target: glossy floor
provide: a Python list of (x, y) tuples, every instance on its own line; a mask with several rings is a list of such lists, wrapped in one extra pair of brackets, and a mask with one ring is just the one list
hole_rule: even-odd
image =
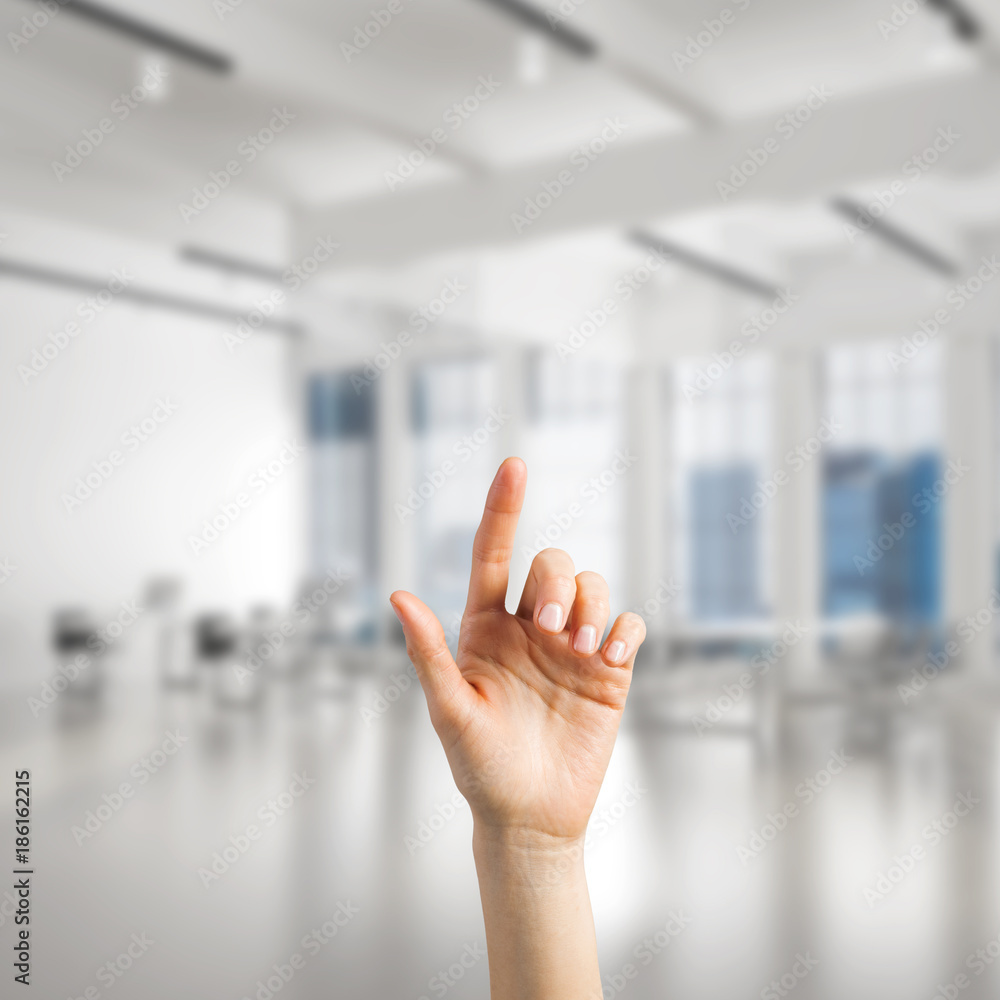
[[(112, 685), (90, 702), (65, 694), (34, 719), (21, 697), (7, 699), (2, 752), (6, 775), (30, 767), (33, 781), (33, 971), (37, 995), (49, 998), (352, 998), (488, 997), (485, 942), (470, 848), (471, 818), (455, 791), (418, 690), (379, 703), (393, 665), (381, 663), (379, 681), (324, 674), (270, 682), (258, 708), (220, 707), (204, 688), (169, 692)], [(937, 997), (996, 997), (1000, 991), (1000, 903), (997, 856), (997, 701), (940, 684), (905, 706), (892, 686), (853, 695), (792, 697), (769, 715), (749, 697), (707, 728), (691, 722), (724, 693), (728, 669), (698, 663), (667, 674), (648, 666), (636, 682), (629, 716), (591, 827), (588, 863), (607, 997), (729, 999), (793, 995), (796, 999), (919, 1000)]]

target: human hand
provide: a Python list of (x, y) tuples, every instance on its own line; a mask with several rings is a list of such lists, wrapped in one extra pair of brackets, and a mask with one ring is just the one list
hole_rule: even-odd
[(468, 601), (462, 623), (456, 661), (449, 652), (442, 627), (432, 612), (413, 595), (399, 590), (389, 598), (402, 624), (410, 656), (427, 698), (432, 722), (442, 742), (459, 789), (468, 800), (478, 829), (564, 841), (582, 839), (607, 768), (629, 687), (635, 655), (645, 636), (645, 624), (637, 614), (619, 615), (605, 641), (599, 646), (609, 615), (609, 592), (604, 579), (592, 571), (575, 574), (572, 559), (562, 550), (548, 549), (535, 556), (516, 614), (505, 611), (509, 565), (526, 485), (526, 469), (521, 459), (507, 459), (500, 468), (489, 491), (484, 515), (475, 539)]

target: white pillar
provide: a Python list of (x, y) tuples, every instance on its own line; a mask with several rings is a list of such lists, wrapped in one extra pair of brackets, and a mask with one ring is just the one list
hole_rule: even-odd
[(498, 433), (499, 460), (519, 455), (524, 446), (527, 429), (528, 413), (527, 382), (529, 374), (529, 361), (527, 349), (522, 342), (511, 340), (499, 341), (495, 354), (496, 373), (498, 390), (495, 401), (510, 417)]
[[(956, 287), (966, 302), (960, 312), (948, 296), (954, 319), (947, 331), (944, 383), (945, 437), (944, 464), (961, 463), (966, 470), (944, 497), (943, 535), (944, 615), (949, 638), (956, 638), (956, 627), (967, 617), (983, 611), (996, 584), (997, 548), (997, 452), (996, 425), (998, 417), (996, 385), (997, 373), (996, 336), (1000, 329), (1000, 277), (994, 275), (983, 283), (978, 279), (988, 276), (1000, 238), (994, 233), (982, 232), (969, 239), (969, 253)], [(959, 633), (957, 637), (962, 649), (961, 660), (965, 672), (980, 679), (995, 677), (994, 644), (998, 621), (994, 621), (968, 644)]]
[[(995, 584), (996, 551), (995, 458), (994, 428), (997, 417), (995, 395), (994, 342), (977, 329), (953, 330), (947, 343), (944, 384), (946, 399), (945, 468), (966, 470), (949, 490), (944, 500), (944, 607), (949, 637), (954, 638), (956, 628), (963, 619), (984, 609)], [(959, 637), (965, 671), (982, 678), (993, 674), (993, 645), (996, 624), (967, 644)]]
[[(788, 478), (776, 496), (772, 523), (775, 621), (779, 632), (784, 630), (787, 622), (801, 622), (808, 630), (782, 660), (781, 675), (793, 682), (815, 677), (819, 667), (819, 636), (821, 624), (822, 548), (821, 529), (822, 473), (828, 444), (806, 460), (811, 439), (815, 439), (823, 421), (819, 358), (814, 351), (782, 349), (775, 354), (774, 377), (774, 443), (773, 469), (784, 471)], [(788, 462), (789, 454), (801, 447), (806, 451)]]
[(377, 539), (379, 622), (379, 638), (386, 639), (385, 628), (392, 625), (388, 596), (395, 589), (414, 590), (417, 579), (415, 560), (413, 517), (401, 522), (395, 510), (396, 502), (404, 502), (415, 476), (411, 422), (411, 359), (405, 355), (384, 371), (376, 383), (377, 401), (376, 434), (377, 482), (376, 535)]
[[(625, 507), (624, 540), (626, 548), (625, 572), (627, 591), (624, 597), (628, 608), (642, 606), (658, 592), (660, 578), (670, 581), (667, 569), (667, 526), (665, 519), (668, 506), (665, 493), (663, 426), (666, 415), (662, 397), (664, 374), (659, 366), (645, 364), (632, 368), (626, 374), (626, 445), (639, 459), (627, 480)], [(659, 613), (646, 616), (649, 635), (665, 635), (668, 615), (665, 607)]]
[(669, 402), (668, 366), (663, 357), (664, 326), (667, 321), (662, 292), (657, 286), (649, 286), (641, 292), (629, 313), (631, 358), (625, 379), (625, 444), (639, 459), (627, 478), (623, 531), (626, 589), (623, 599), (623, 608), (640, 608), (646, 622), (649, 647), (663, 653), (675, 612), (673, 597), (667, 598), (673, 574), (670, 486), (670, 446), (672, 439), (672, 420)]

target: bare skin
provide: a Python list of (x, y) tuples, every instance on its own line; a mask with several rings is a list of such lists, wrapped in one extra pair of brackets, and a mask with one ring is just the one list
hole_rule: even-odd
[(528, 477), (522, 460), (507, 459), (496, 474), (474, 544), (472, 573), (456, 661), (447, 647), (443, 628), (430, 610), (414, 595), (398, 590), (390, 599), (406, 635), (407, 648), (427, 698), (431, 720), (442, 742), (459, 790), (468, 799), (474, 820), (473, 843), (485, 918), (493, 1000), (582, 1000), (602, 997), (593, 919), (583, 866), (583, 840), (608, 765), (628, 692), (635, 655), (646, 633), (640, 616), (621, 614), (600, 644), (609, 616), (608, 584), (596, 573), (576, 573), (568, 553), (551, 548), (536, 555), (515, 615), (505, 611), (510, 559)]

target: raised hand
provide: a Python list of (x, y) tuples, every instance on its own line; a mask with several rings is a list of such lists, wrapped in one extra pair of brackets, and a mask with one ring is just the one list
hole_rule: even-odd
[(409, 653), (427, 697), (431, 718), (446, 752), (458, 786), (469, 802), (478, 830), (513, 831), (566, 843), (582, 839), (609, 761), (629, 687), (634, 658), (646, 632), (641, 617), (628, 613), (620, 615), (601, 644), (609, 613), (609, 592), (604, 579), (593, 571), (576, 574), (569, 554), (552, 548), (536, 555), (515, 615), (505, 611), (509, 566), (526, 484), (526, 469), (519, 459), (507, 459), (500, 468), (489, 491), (483, 518), (475, 539), (469, 593), (455, 662), (447, 646), (443, 629), (433, 613), (413, 595), (398, 590), (390, 600), (403, 625)]

